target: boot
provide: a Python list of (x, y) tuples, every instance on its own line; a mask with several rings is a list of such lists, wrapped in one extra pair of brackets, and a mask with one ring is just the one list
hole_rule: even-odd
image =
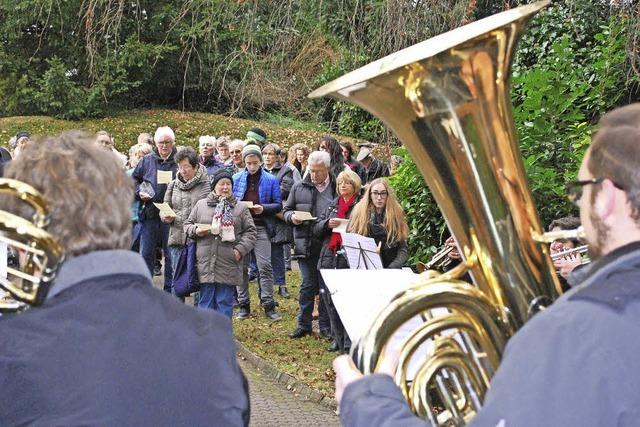
[(279, 291), (278, 291), (280, 296), (286, 299), (290, 299), (290, 295), (287, 289), (286, 285), (280, 285), (279, 287)]
[(269, 320), (273, 321), (277, 321), (281, 320), (281, 316), (275, 311), (275, 303), (274, 303), (264, 306), (265, 315)]
[(236, 319), (243, 320), (249, 318), (250, 314), (250, 305), (248, 304), (242, 304), (244, 305), (239, 305), (238, 311), (236, 315)]

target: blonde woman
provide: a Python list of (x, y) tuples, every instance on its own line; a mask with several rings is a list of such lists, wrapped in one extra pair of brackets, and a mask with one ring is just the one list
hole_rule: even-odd
[(295, 143), (289, 150), (289, 158), (291, 163), (298, 171), (303, 178), (307, 168), (307, 160), (309, 156), (310, 152), (309, 148), (305, 145), (301, 143)]
[(353, 209), (347, 231), (374, 238), (381, 246), (380, 254), (384, 268), (402, 268), (408, 257), (407, 245), (408, 229), (404, 212), (387, 180), (383, 178), (377, 178), (370, 183), (362, 199)]
[[(317, 267), (319, 269), (341, 269), (350, 268), (343, 252), (341, 234), (332, 231), (340, 225), (340, 219), (348, 220), (358, 202), (361, 186), (361, 180), (357, 174), (349, 169), (338, 174), (336, 181), (336, 187), (337, 197), (333, 200), (314, 224), (313, 236), (323, 242)], [(327, 288), (321, 275), (319, 275), (320, 291), (324, 303), (328, 310), (333, 341), (327, 351), (338, 351), (345, 354), (349, 352), (351, 346), (351, 342), (345, 330), (339, 315), (332, 301), (330, 293)]]

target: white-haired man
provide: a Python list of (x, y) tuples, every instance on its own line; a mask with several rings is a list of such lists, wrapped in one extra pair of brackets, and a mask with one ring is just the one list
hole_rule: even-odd
[(175, 178), (177, 171), (177, 165), (174, 159), (176, 152), (175, 145), (175, 134), (171, 128), (166, 126), (157, 128), (154, 136), (155, 148), (138, 163), (132, 175), (136, 185), (135, 197), (142, 202), (139, 218), (140, 224), (140, 252), (152, 275), (154, 270), (155, 248), (161, 244), (165, 255), (164, 270), (164, 291), (172, 292), (172, 273), (170, 254), (167, 246), (168, 242), (169, 226), (161, 221), (158, 208), (153, 203), (163, 203), (167, 185)]
[[(316, 151), (311, 153), (308, 159), (308, 172), (304, 178), (293, 185), (288, 198), (284, 206), (284, 218), (286, 222), (294, 226), (294, 253), (297, 257), (302, 277), (302, 281), (299, 296), (299, 310), (296, 329), (288, 335), (292, 338), (300, 338), (311, 333), (312, 327), (312, 314), (316, 295), (319, 295), (319, 285), (317, 265), (322, 244), (321, 240), (313, 238), (312, 233), (313, 221), (303, 221), (296, 217), (295, 211), (301, 211), (310, 212), (313, 217), (319, 217), (336, 197), (336, 185), (332, 181), (329, 171), (331, 161), (329, 153), (321, 151)], [(319, 322), (321, 335), (330, 337), (330, 324), (327, 312), (321, 312)]]
[[(582, 283), (566, 293), (551, 306), (531, 319), (509, 342), (501, 364), (493, 379), (483, 406), (471, 423), (475, 426), (636, 426), (640, 417), (640, 340), (640, 190), (640, 103), (617, 109), (603, 116), (578, 173), (578, 180), (567, 185), (568, 196), (580, 209), (580, 218), (585, 230), (592, 264)], [(377, 374), (362, 377), (347, 356), (342, 356), (333, 361), (336, 372), (336, 396), (340, 404), (343, 426), (420, 427), (428, 424), (413, 415), (404, 401), (400, 390), (389, 375)]]

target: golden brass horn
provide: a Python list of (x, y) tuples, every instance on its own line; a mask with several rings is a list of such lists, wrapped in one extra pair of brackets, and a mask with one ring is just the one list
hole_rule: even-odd
[(0, 242), (24, 254), (20, 262), (20, 269), (7, 267), (7, 278), (0, 276), (0, 286), (10, 294), (13, 299), (0, 299), (0, 312), (21, 311), (29, 305), (39, 305), (43, 303), (56, 275), (58, 269), (64, 258), (64, 254), (62, 248), (54, 238), (43, 229), (47, 222), (47, 209), (45, 200), (39, 192), (31, 186), (16, 180), (4, 178), (0, 178), (0, 193), (7, 194), (25, 202), (35, 211), (31, 221), (5, 211), (0, 210)]
[[(388, 341), (401, 325), (420, 314), (428, 319), (419, 330), (406, 339), (401, 364), (407, 364), (414, 347), (431, 339), (430, 356), (410, 385), (401, 373), (396, 379), (414, 411), (438, 426), (443, 417), (457, 426), (465, 423), (477, 412), (508, 338), (537, 312), (551, 304), (561, 291), (546, 245), (541, 244), (544, 234), (528, 187), (511, 113), (509, 80), (515, 45), (527, 21), (550, 2), (542, 1), (492, 16), (430, 39), (369, 64), (314, 91), (309, 97), (331, 96), (360, 106), (379, 118), (394, 132), (413, 157), (460, 247), (464, 263), (438, 278), (426, 271), (418, 284), (397, 296), (352, 349), (352, 358), (364, 374), (374, 372), (382, 361)], [(434, 412), (427, 389), (431, 383), (447, 410), (440, 416)], [(475, 286), (455, 279), (469, 272)], [(435, 308), (445, 309), (447, 315), (430, 315)]]

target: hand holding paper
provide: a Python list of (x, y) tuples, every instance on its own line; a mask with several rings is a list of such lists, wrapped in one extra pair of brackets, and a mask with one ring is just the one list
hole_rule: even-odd
[(153, 203), (160, 211), (160, 215), (163, 216), (168, 217), (170, 216), (175, 218), (176, 214), (170, 206), (166, 203)]
[(294, 211), (294, 214), (297, 220), (304, 221), (313, 220), (317, 218), (313, 216), (312, 216), (310, 212), (302, 211)]

